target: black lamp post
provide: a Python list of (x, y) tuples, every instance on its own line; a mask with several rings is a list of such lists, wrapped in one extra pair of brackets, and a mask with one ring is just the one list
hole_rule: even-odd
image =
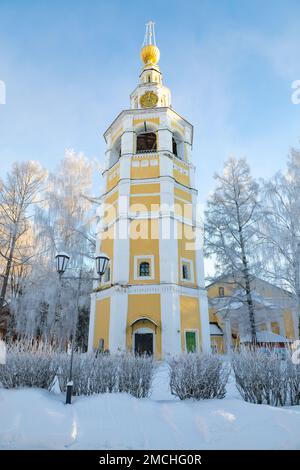
[[(73, 377), (73, 357), (75, 340), (76, 330), (76, 326), (74, 329), (72, 340), (71, 355), (69, 375), (69, 379), (67, 384), (66, 399), (66, 404), (71, 404), (73, 384), (72, 375)], [(99, 253), (95, 258), (96, 271), (99, 277), (100, 278), (88, 278), (91, 280), (95, 280), (100, 281), (106, 270), (109, 262), (109, 257), (104, 253)], [(60, 281), (69, 263), (70, 257), (67, 253), (63, 252), (59, 252), (55, 257), (56, 263), (56, 268), (58, 275), (59, 273)], [(79, 283), (77, 291), (77, 310), (78, 308), (78, 302), (80, 293), (81, 273), (79, 278), (74, 277), (64, 278), (73, 280), (79, 279)], [(77, 318), (79, 313), (77, 312)]]

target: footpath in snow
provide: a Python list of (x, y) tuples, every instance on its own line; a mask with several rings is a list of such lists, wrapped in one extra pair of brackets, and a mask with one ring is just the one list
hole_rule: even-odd
[(106, 394), (89, 397), (75, 397), (72, 406), (64, 404), (64, 395), (38, 389), (0, 390), (0, 449), (191, 449), (300, 449), (300, 406), (285, 408), (276, 408), (265, 405), (255, 405), (244, 402), (240, 397), (231, 377), (226, 398), (221, 400), (181, 401), (171, 395), (168, 386), (168, 372), (166, 364), (161, 364), (156, 374), (151, 397), (146, 399), (138, 399), (126, 394)]

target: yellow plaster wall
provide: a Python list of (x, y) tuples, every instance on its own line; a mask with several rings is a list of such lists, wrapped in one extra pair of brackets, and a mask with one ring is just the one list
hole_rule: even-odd
[(209, 322), (212, 323), (219, 323), (216, 313), (216, 309), (214, 307), (210, 307), (209, 310)]
[(217, 352), (220, 354), (224, 354), (224, 344), (223, 337), (221, 336), (216, 336), (212, 335), (211, 338), (211, 345), (215, 345), (217, 348)]
[[(134, 179), (147, 179), (159, 177), (160, 173), (159, 157), (156, 154), (155, 158), (153, 156), (151, 157), (141, 159), (137, 159), (133, 158), (132, 161), (138, 161), (140, 164), (143, 160), (147, 160), (150, 164), (147, 166), (143, 166), (139, 165), (138, 167), (131, 165), (131, 178)], [(150, 161), (155, 159), (156, 159), (158, 160), (158, 164), (155, 166), (151, 166)]]
[(186, 350), (185, 349), (185, 330), (198, 330), (198, 345), (200, 351), (201, 349), (201, 329), (200, 320), (199, 305), (199, 301), (197, 297), (184, 296), (180, 296), (180, 319), (181, 339), (182, 351)]
[(293, 322), (292, 312), (288, 309), (284, 311), (284, 322), (286, 335), (288, 338), (295, 339), (294, 323)]
[[(128, 326), (135, 320), (141, 317), (147, 317), (154, 321), (159, 326), (156, 330), (155, 341), (155, 358), (161, 358), (161, 317), (160, 294), (130, 294), (128, 297), (128, 312), (126, 334), (126, 341), (127, 349), (131, 350), (133, 345), (132, 342), (132, 327)], [(146, 327), (155, 331), (155, 326), (152, 322), (146, 321), (144, 322), (139, 322), (134, 325), (133, 332), (140, 328)]]
[[(189, 169), (188, 165), (185, 164), (177, 160), (176, 161), (176, 166), (173, 167), (173, 176), (177, 182), (178, 182), (186, 186), (189, 186), (190, 184)], [(186, 170), (187, 170), (188, 173), (186, 174), (181, 173), (177, 168), (178, 167), (180, 167)]]
[[(120, 165), (121, 164), (117, 163), (108, 171), (107, 177), (107, 181), (106, 190), (107, 192), (114, 188), (117, 184), (120, 179), (120, 175), (119, 171), (120, 169)], [(115, 176), (111, 179), (110, 180), (110, 175), (115, 172), (116, 172)]]
[(95, 325), (94, 330), (94, 340), (93, 345), (95, 349), (99, 347), (99, 341), (102, 337), (104, 340), (104, 349), (109, 349), (109, 334), (110, 312), (110, 297), (104, 299), (98, 300), (96, 302)]
[(131, 195), (142, 194), (155, 194), (160, 193), (160, 183), (144, 183), (142, 184), (132, 184), (130, 188), (131, 194)]
[(120, 127), (112, 136), (111, 140), (111, 144), (113, 145), (116, 139), (121, 135), (123, 131), (123, 127)]
[(192, 220), (192, 204), (188, 202), (185, 202), (176, 198), (174, 202), (175, 204), (174, 210), (175, 208), (175, 215), (182, 217), (187, 220)]
[(175, 185), (174, 190), (174, 196), (179, 198), (183, 199), (188, 202), (192, 202), (192, 197), (191, 193), (190, 193), (186, 190), (179, 188), (178, 189)]
[[(160, 282), (159, 263), (159, 221), (154, 219), (144, 219), (140, 220), (132, 220), (130, 223), (130, 283), (147, 284), (155, 282)], [(155, 279), (153, 280), (134, 280), (134, 257), (141, 255), (154, 255)], [(141, 234), (140, 238), (136, 239), (133, 239), (137, 234)]]
[(130, 210), (133, 212), (146, 212), (144, 211), (153, 212), (158, 212), (160, 209), (160, 196), (150, 196), (146, 195), (141, 197), (139, 196), (131, 196), (130, 199)]
[[(183, 285), (197, 286), (197, 280), (196, 263), (195, 250), (188, 248), (193, 248), (193, 244), (194, 236), (192, 227), (186, 224), (181, 224), (183, 223), (178, 222), (178, 262), (179, 282)], [(181, 281), (181, 258), (185, 258), (192, 261), (193, 263), (194, 278), (194, 282), (189, 282)]]
[(144, 124), (144, 122), (149, 123), (150, 123), (154, 124), (159, 125), (160, 122), (160, 118), (158, 117), (156, 118), (141, 118), (133, 119), (133, 125), (134, 127), (139, 125), (140, 124)]

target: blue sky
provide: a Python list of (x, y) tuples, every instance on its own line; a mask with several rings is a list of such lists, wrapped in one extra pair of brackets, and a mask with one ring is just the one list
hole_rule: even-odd
[(5, 81), (7, 90), (6, 105), (0, 105), (0, 176), (6, 172), (14, 160), (38, 159), (48, 169), (53, 170), (67, 148), (72, 148), (102, 162), (104, 154), (103, 132), (120, 111), (129, 107), (129, 95), (136, 85), (141, 66), (139, 52), (143, 40), (145, 24), (150, 19), (156, 22), (156, 39), (161, 52), (160, 64), (165, 84), (171, 88), (173, 107), (195, 126), (195, 134), (193, 158), (197, 168), (197, 184), (202, 202), (213, 187), (213, 173), (222, 170), (224, 160), (230, 155), (247, 157), (255, 176), (270, 176), (277, 170), (284, 167), (289, 147), (298, 145), (300, 137), (300, 105), (291, 104), (291, 83), (300, 78), (300, 0), (251, 0), (196, 0), (174, 1), (60, 0), (0, 0), (0, 79)]

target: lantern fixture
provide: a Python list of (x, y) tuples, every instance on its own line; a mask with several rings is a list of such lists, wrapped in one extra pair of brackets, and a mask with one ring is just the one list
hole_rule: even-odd
[(67, 267), (70, 257), (67, 253), (63, 252), (59, 252), (55, 257), (56, 263), (56, 269), (59, 275), (62, 276), (64, 273)]
[(99, 253), (95, 258), (96, 267), (96, 271), (100, 278), (103, 276), (107, 268), (109, 261), (109, 257), (104, 253)]

